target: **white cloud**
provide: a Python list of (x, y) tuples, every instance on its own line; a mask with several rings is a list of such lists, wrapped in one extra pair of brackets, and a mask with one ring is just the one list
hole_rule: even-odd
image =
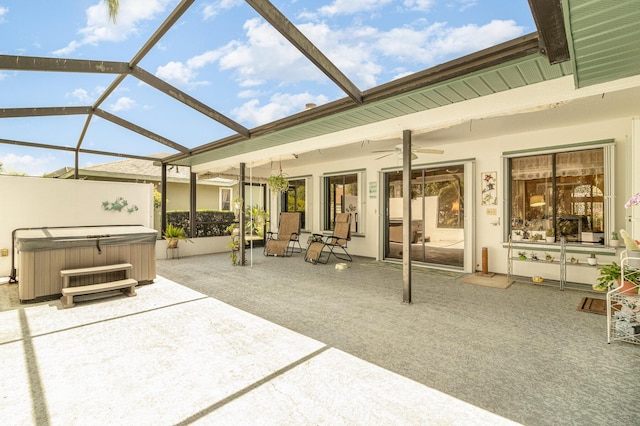
[(459, 11), (464, 11), (469, 8), (473, 7), (477, 5), (477, 0), (458, 0), (458, 2), (460, 5)]
[(191, 83), (196, 74), (193, 70), (181, 62), (171, 61), (165, 65), (158, 67), (155, 75), (160, 78), (170, 82), (178, 83), (186, 85)]
[(187, 66), (190, 68), (195, 69), (201, 68), (205, 66), (218, 60), (223, 53), (218, 50), (211, 50), (213, 51), (208, 51), (202, 54), (189, 59), (187, 62)]
[(203, 17), (205, 20), (213, 18), (221, 12), (241, 5), (245, 2), (242, 0), (220, 0), (209, 4), (205, 5), (203, 9)]
[(318, 11), (319, 14), (325, 16), (331, 16), (352, 14), (360, 12), (367, 12), (380, 9), (394, 1), (392, 0), (334, 0), (332, 4), (321, 7)]
[(54, 51), (53, 55), (68, 55), (83, 45), (97, 45), (102, 41), (117, 42), (125, 41), (131, 34), (136, 33), (138, 24), (142, 21), (153, 19), (171, 4), (175, 3), (175, 0), (138, 0), (121, 2), (117, 18), (117, 25), (110, 21), (106, 4), (100, 0), (96, 5), (90, 6), (86, 11), (87, 19), (86, 26), (79, 30), (81, 40), (73, 40), (65, 47)]
[(290, 94), (284, 94), (280, 93), (272, 96), (269, 103), (260, 107), (259, 100), (253, 99), (247, 102), (240, 107), (233, 110), (232, 113), (233, 117), (240, 122), (249, 123), (252, 125), (258, 126), (301, 111), (304, 109), (305, 104), (310, 103), (323, 104), (328, 101), (327, 97), (322, 95), (318, 96), (314, 96), (308, 93)]
[(92, 103), (93, 99), (88, 93), (85, 89), (80, 88), (76, 88), (78, 89), (75, 89), (71, 92), (66, 94), (65, 97), (74, 99), (75, 100), (80, 103), (85, 105), (90, 104)]
[(244, 90), (239, 92), (238, 91), (237, 97), (243, 99), (260, 97), (265, 93), (255, 90)]
[[(298, 28), (342, 71), (360, 88), (365, 89), (377, 85), (381, 75), (389, 74), (386, 79), (409, 73), (413, 69), (422, 69), (452, 58), (488, 47), (520, 35), (525, 30), (513, 21), (493, 21), (485, 25), (471, 25), (455, 28), (443, 23), (427, 24), (427, 20), (415, 20), (412, 25), (383, 31), (373, 27), (357, 25), (345, 28), (334, 28), (324, 22), (299, 24)], [(240, 88), (244, 89), (238, 96), (244, 99), (251, 99), (267, 92), (258, 88), (272, 82), (280, 85), (278, 90), (303, 82), (328, 83), (328, 78), (280, 35), (272, 26), (257, 17), (246, 21), (244, 25), (245, 39), (232, 41), (219, 49), (208, 51), (181, 62), (170, 62), (157, 69), (156, 76), (190, 88), (208, 82), (198, 81), (198, 71), (212, 65), (217, 66), (220, 71), (230, 72)], [(268, 105), (260, 105), (254, 100), (248, 102), (236, 111), (239, 117), (250, 122), (265, 122), (263, 117), (274, 117), (289, 109), (289, 106), (276, 107), (277, 98), (272, 98)], [(427, 3), (414, 1), (412, 5), (426, 7)], [(388, 65), (388, 59), (392, 59), (396, 66), (390, 69)], [(362, 8), (370, 3), (357, 2)], [(345, 3), (333, 2), (342, 7)]]
[(273, 79), (286, 82), (306, 80), (320, 80), (321, 75), (310, 62), (275, 30), (272, 26), (260, 19), (255, 18), (247, 21), (243, 27), (246, 31), (247, 41), (243, 43), (237, 42), (230, 43), (226, 46), (219, 60), (220, 68), (224, 70), (234, 70), (239, 80), (262, 81)]
[(483, 49), (523, 34), (524, 28), (516, 25), (514, 21), (504, 21), (494, 20), (487, 24), (480, 26), (473, 24), (455, 28), (447, 27), (447, 23), (436, 23), (423, 29), (416, 29), (407, 27), (394, 29), (379, 35), (375, 48), (381, 52), (383, 56), (394, 57), (398, 62), (415, 63), (422, 67), (434, 65), (444, 58), (455, 57)]
[[(367, 26), (354, 26), (340, 29), (332, 28), (325, 22), (300, 24), (299, 29), (342, 71), (359, 87), (366, 88), (375, 86), (383, 72), (389, 72), (384, 66), (386, 59), (392, 58), (394, 62), (408, 64), (408, 68), (399, 72), (404, 73), (411, 68), (422, 68), (434, 65), (439, 62), (488, 47), (523, 34), (523, 29), (513, 21), (493, 21), (483, 26), (471, 25), (455, 28), (450, 27), (445, 23), (426, 24), (426, 20), (417, 20), (414, 25), (383, 31)], [(244, 22), (246, 41), (233, 40), (218, 50), (207, 51), (184, 62), (170, 62), (158, 68), (156, 76), (181, 85), (191, 87), (208, 82), (197, 81), (198, 70), (215, 63), (221, 71), (231, 71), (240, 87), (251, 88), (266, 84), (270, 81), (277, 81), (282, 85), (293, 84), (304, 81), (327, 82), (327, 77), (292, 46), (272, 27), (261, 19), (255, 18)]]
[(434, 4), (436, 0), (404, 0), (404, 6), (412, 10), (417, 11), (421, 11), (425, 12), (429, 11)]
[(9, 11), (10, 10), (6, 7), (0, 6), (0, 24), (6, 22), (5, 16), (6, 17)]
[(118, 99), (115, 103), (109, 105), (109, 108), (114, 112), (129, 110), (135, 107), (136, 105), (136, 101), (128, 97), (123, 96)]
[(5, 73), (0, 72), (0, 81), (5, 80), (3, 79), (7, 78), (8, 75)]
[(190, 58), (185, 62), (170, 62), (163, 66), (157, 67), (156, 76), (178, 84), (193, 87), (194, 85), (209, 84), (205, 81), (196, 81), (197, 70), (211, 64), (217, 64), (221, 71), (233, 71), (240, 87), (251, 87), (261, 85), (272, 79), (287, 82), (292, 82), (304, 80), (322, 81), (322, 74), (291, 45), (269, 24), (257, 18), (247, 20), (244, 25), (247, 38), (247, 42), (233, 41), (220, 48)]
[(342, 29), (332, 29), (326, 23), (316, 24), (300, 24), (301, 31), (343, 72), (353, 80), (356, 85), (370, 87), (376, 84), (377, 77), (383, 70), (382, 66), (376, 59), (376, 54), (373, 43), (379, 35), (378, 30), (372, 27), (359, 26)]
[(515, 38), (523, 33), (524, 28), (516, 25), (516, 22), (512, 20), (494, 20), (487, 24), (480, 26), (472, 24), (461, 27), (443, 31), (440, 37), (433, 41), (433, 50), (440, 51), (450, 54), (456, 54), (476, 51), (485, 48), (496, 45), (504, 41)]
[(208, 85), (209, 81), (196, 81), (197, 70), (205, 66), (218, 60), (222, 53), (218, 50), (213, 50), (194, 57), (187, 60), (186, 64), (179, 61), (172, 61), (163, 66), (158, 67), (155, 75), (160, 78), (172, 83), (179, 85), (190, 87), (190, 88), (201, 85)]
[(34, 157), (30, 155), (24, 155), (20, 156), (12, 153), (8, 153), (0, 158), (0, 163), (2, 163), (5, 173), (10, 173), (14, 172), (19, 174), (24, 173), (30, 176), (41, 176), (46, 173), (51, 172), (50, 168), (57, 159), (51, 155), (48, 155), (40, 157)]

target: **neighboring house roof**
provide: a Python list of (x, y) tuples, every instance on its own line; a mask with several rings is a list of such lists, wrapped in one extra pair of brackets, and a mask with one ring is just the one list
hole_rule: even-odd
[[(136, 159), (126, 159), (117, 161), (104, 163), (86, 167), (80, 169), (78, 174), (80, 179), (90, 179), (143, 182), (160, 182), (161, 178), (161, 166), (151, 161)], [(189, 183), (191, 170), (187, 167), (173, 166), (167, 166), (167, 181), (177, 183)], [(211, 179), (202, 179), (197, 182), (200, 184), (205, 184), (221, 186), (232, 186), (236, 184), (237, 180), (216, 177)], [(65, 167), (44, 176), (46, 177), (66, 179), (74, 178), (75, 172), (73, 168)], [(157, 154), (153, 157), (162, 158), (168, 154)]]

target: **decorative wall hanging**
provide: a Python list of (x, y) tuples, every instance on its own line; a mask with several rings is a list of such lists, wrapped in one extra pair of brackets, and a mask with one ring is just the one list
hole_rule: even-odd
[(117, 197), (114, 202), (104, 201), (102, 202), (102, 206), (105, 211), (112, 211), (121, 212), (124, 210), (129, 213), (133, 213), (133, 212), (138, 210), (137, 205), (128, 206), (128, 202), (122, 197)]
[(497, 172), (482, 172), (481, 175), (482, 192), (481, 197), (482, 201), (482, 205), (497, 205)]

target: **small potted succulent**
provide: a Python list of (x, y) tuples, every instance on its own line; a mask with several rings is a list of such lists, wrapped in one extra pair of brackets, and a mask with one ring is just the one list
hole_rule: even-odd
[(531, 237), (530, 235), (530, 240), (533, 242), (537, 242), (542, 240), (542, 236), (540, 234), (536, 233), (532, 233)]
[(523, 237), (523, 232), (520, 230), (514, 230), (513, 233), (512, 237), (512, 241), (522, 241)]
[(527, 260), (527, 257), (526, 252), (522, 251), (518, 252), (518, 259), (521, 260)]
[(547, 243), (551, 243), (555, 242), (555, 232), (553, 228), (550, 228), (546, 230), (545, 235), (546, 241)]
[(597, 264), (597, 259), (595, 253), (591, 253), (587, 259), (587, 263), (592, 266), (598, 265)]
[(614, 231), (611, 232), (610, 242), (610, 246), (613, 247), (618, 247), (619, 245), (619, 237), (618, 232)]

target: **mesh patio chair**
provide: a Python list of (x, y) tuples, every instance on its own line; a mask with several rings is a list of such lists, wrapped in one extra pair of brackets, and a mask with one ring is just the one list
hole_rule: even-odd
[[(332, 255), (341, 260), (352, 261), (352, 258), (347, 251), (347, 245), (351, 238), (351, 213), (338, 213), (336, 216), (333, 234), (324, 238), (319, 234), (313, 234), (310, 239), (304, 260), (315, 264), (319, 263), (326, 264)], [(323, 253), (327, 253), (326, 259), (323, 259)], [(340, 253), (335, 253), (337, 249)]]
[[(299, 237), (301, 225), (301, 212), (281, 212), (279, 220), (278, 233), (267, 232), (266, 237), (267, 239), (264, 248), (264, 256), (291, 256), (294, 252), (301, 253), (302, 249), (299, 241)], [(297, 243), (298, 248), (294, 247)]]

